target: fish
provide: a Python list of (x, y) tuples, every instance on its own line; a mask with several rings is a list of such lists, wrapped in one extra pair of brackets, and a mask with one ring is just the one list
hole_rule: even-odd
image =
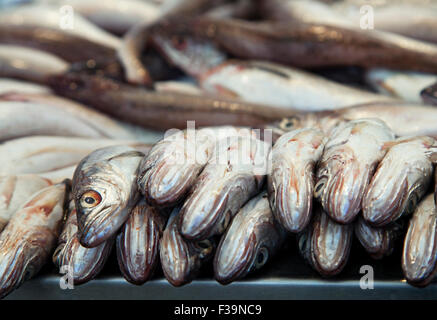
[(50, 88), (46, 87), (46, 86), (24, 81), (8, 78), (0, 78), (0, 95), (8, 93), (20, 93), (43, 94), (47, 94), (51, 92)]
[(110, 239), (96, 247), (92, 248), (84, 248), (79, 242), (78, 235), (77, 212), (73, 201), (69, 201), (68, 214), (61, 233), (58, 239), (57, 246), (53, 254), (52, 259), (57, 268), (62, 272), (68, 271), (68, 275), (73, 281), (73, 285), (79, 285), (88, 282), (96, 277), (102, 270), (111, 252), (114, 242), (114, 238)]
[(180, 205), (171, 211), (171, 213), (161, 239), (159, 247), (161, 265), (165, 277), (171, 285), (178, 287), (191, 282), (198, 274), (202, 266), (212, 259), (217, 245), (215, 238), (207, 239), (199, 241), (190, 241), (184, 238), (178, 231), (178, 220)]
[(50, 77), (50, 86), (57, 94), (80, 102), (120, 120), (148, 128), (160, 130), (167, 130), (171, 128), (180, 129), (186, 129), (188, 120), (195, 121), (197, 127), (219, 126), (224, 125), (247, 126), (255, 128), (267, 123), (295, 114), (295, 110), (266, 106), (228, 99), (220, 99), (213, 97), (206, 97), (190, 94), (155, 92), (144, 88), (123, 84), (107, 78), (78, 74), (68, 74)]
[(217, 96), (238, 99), (245, 101), (304, 111), (313, 111), (330, 110), (369, 102), (393, 100), (384, 96), (343, 85), (304, 71), (271, 63), (259, 61), (228, 61), (200, 75), (200, 86), (207, 92)]
[(141, 162), (138, 171), (138, 187), (140, 191), (145, 197), (148, 203), (158, 207), (173, 207), (184, 198), (211, 157), (214, 148), (217, 142), (224, 138), (234, 136), (252, 136), (252, 130), (227, 126), (221, 127), (212, 127), (196, 129), (190, 128), (183, 131), (176, 131), (169, 133), (161, 140), (154, 145), (148, 154)]
[(388, 151), (378, 166), (364, 194), (362, 204), (362, 212), (364, 220), (375, 227), (381, 227), (399, 219), (401, 216), (413, 213), (417, 205), (425, 194), (431, 182), (433, 170), (432, 156), (436, 147), (436, 143), (434, 139), (430, 137), (423, 136), (419, 137), (402, 138), (389, 143)]
[[(47, 94), (9, 93), (0, 95), (0, 104), (1, 108), (0, 115), (1, 120), (0, 129), (0, 140), (6, 140), (31, 135), (48, 135), (99, 138), (105, 138), (135, 140), (136, 136), (118, 122), (111, 118), (99, 112), (92, 110), (85, 106), (71, 100)], [(35, 122), (36, 117), (40, 120)]]
[(386, 142), (394, 140), (395, 136), (389, 127), (382, 121), (378, 119), (366, 118), (368, 119), (354, 120), (336, 127), (325, 146), (323, 155), (319, 163), (316, 175), (316, 183), (314, 189), (314, 195), (320, 202), (323, 208), (329, 216), (337, 222), (346, 224), (352, 222), (361, 209), (362, 199), (372, 176), (378, 164), (387, 152), (383, 147)]
[(15, 26), (38, 27), (49, 28), (62, 31), (66, 33), (71, 34), (110, 48), (116, 49), (122, 44), (121, 39), (101, 29), (83, 17), (70, 6), (64, 6), (54, 5), (56, 6), (45, 5), (41, 4), (19, 6), (19, 7), (4, 11), (0, 13), (0, 24), (3, 26)]
[(38, 26), (14, 25), (10, 25), (0, 24), (0, 44), (23, 46), (47, 52), (56, 56), (64, 60), (69, 63), (80, 62), (85, 62), (92, 65), (101, 60), (112, 60), (116, 58), (116, 50), (106, 45), (97, 43), (62, 30)]
[(312, 220), (310, 224), (303, 232), (298, 235), (298, 243), (300, 253), (311, 267), (324, 277), (330, 277), (341, 273), (348, 261), (353, 238), (353, 224), (340, 224), (331, 219), (325, 211), (319, 206), (315, 206)]
[(403, 273), (408, 283), (414, 286), (421, 287), (427, 286), (435, 277), (437, 270), (436, 259), (437, 261), (437, 245), (436, 241), (437, 237), (436, 233), (437, 227), (437, 218), (434, 198), (434, 194), (429, 194), (422, 200), (416, 209), (409, 223), (407, 233), (405, 237), (402, 256), (402, 267)]
[(229, 54), (241, 59), (264, 60), (301, 68), (311, 68), (327, 66), (358, 66), (367, 68), (380, 67), (392, 69), (419, 71), (432, 73), (437, 72), (437, 46), (398, 35), (384, 32), (369, 32), (365, 30), (358, 30), (344, 26), (331, 25), (324, 23), (309, 23), (302, 21), (247, 21), (235, 19), (219, 19), (207, 17), (187, 17), (179, 16), (164, 19), (149, 29), (149, 33), (153, 34), (157, 33), (171, 35), (177, 37), (185, 37), (189, 36), (210, 41)]
[(151, 21), (157, 18), (161, 13), (161, 9), (159, 5), (150, 2), (137, 0), (126, 0), (122, 1), (114, 0), (104, 0), (106, 1), (95, 0), (91, 1), (87, 0), (64, 0), (60, 1), (56, 0), (54, 2), (59, 6), (70, 6), (82, 16), (101, 28), (117, 35), (122, 35), (124, 34), (135, 25), (144, 21)]
[(136, 181), (138, 165), (145, 154), (133, 148), (126, 146), (112, 146), (95, 150), (80, 161), (73, 176), (73, 184), (72, 195), (74, 199), (77, 212), (79, 236), (80, 244), (87, 248), (93, 248), (110, 239), (126, 221), (139, 198)]
[(423, 89), (420, 93), (421, 96), (424, 102), (431, 105), (437, 105), (437, 82)]
[(232, 219), (246, 202), (260, 191), (264, 183), (265, 177), (268, 171), (268, 155), (271, 148), (271, 144), (253, 137), (232, 136), (217, 141), (211, 156), (203, 170), (192, 187), (180, 211), (179, 232), (188, 240), (202, 240), (223, 234)]
[(0, 175), (29, 174), (46, 174), (73, 166), (76, 166), (82, 159), (95, 150), (101, 148), (109, 146), (124, 145), (139, 148), (149, 149), (150, 145), (133, 140), (95, 139), (40, 136), (27, 137), (11, 140), (0, 144)]
[[(364, 5), (368, 5), (372, 6), (373, 28), (376, 30), (391, 32), (416, 39), (428, 42), (437, 43), (437, 35), (436, 31), (437, 25), (437, 6), (431, 1), (424, 1), (420, 2), (410, 1), (374, 1), (370, 2), (362, 1), (359, 3), (350, 3), (350, 1), (341, 1), (332, 5), (332, 9), (338, 14), (341, 15), (359, 27), (360, 19), (364, 14), (359, 9)], [(414, 15), (410, 14), (414, 11)]]
[(0, 77), (16, 78), (33, 82), (44, 83), (45, 79), (48, 74), (58, 74), (66, 72), (70, 65), (65, 61), (49, 53), (43, 51), (20, 46), (0, 44)]
[(125, 279), (131, 283), (141, 285), (151, 278), (159, 261), (159, 245), (166, 222), (166, 213), (162, 212), (155, 208), (148, 205), (143, 198), (132, 210), (126, 222), (117, 236), (116, 243), (118, 264)]
[(158, 92), (167, 92), (172, 93), (170, 92), (179, 93), (186, 93), (200, 96), (204, 95), (203, 91), (196, 85), (195, 84), (182, 81), (174, 81), (170, 80), (168, 81), (158, 81), (154, 83), (154, 90)]
[(256, 7), (251, 0), (240, 0), (238, 1), (229, 3), (225, 3), (211, 9), (204, 13), (205, 17), (206, 16), (217, 18), (231, 18), (244, 19), (246, 20), (257, 17)]
[(392, 254), (396, 244), (396, 242), (403, 234), (405, 221), (397, 221), (383, 227), (373, 227), (360, 216), (359, 216), (354, 224), (354, 232), (357, 238), (366, 251), (368, 252), (373, 259), (381, 259)]
[(49, 186), (52, 185), (52, 182), (36, 175), (6, 175), (4, 176), (0, 176), (0, 232), (2, 231), (16, 211), (34, 194), (40, 190)]
[(0, 297), (3, 298), (17, 288), (25, 281), (31, 278), (38, 273), (41, 268), (48, 262), (53, 249), (55, 248), (57, 239), (61, 230), (64, 214), (65, 204), (69, 186), (67, 182), (50, 186), (41, 190), (26, 200), (13, 216), (5, 228), (0, 235)]
[(214, 257), (214, 276), (216, 280), (222, 284), (228, 284), (238, 279), (242, 279), (250, 273), (263, 267), (268, 261), (272, 259), (286, 239), (286, 230), (275, 219), (269, 204), (268, 197), (266, 192), (262, 192), (243, 206), (235, 216), (226, 232), (221, 239)]
[(407, 102), (418, 104), (422, 104), (421, 91), (432, 84), (437, 81), (437, 75), (433, 74), (425, 73), (379, 69), (371, 69), (366, 72), (365, 78), (367, 83), (373, 88), (379, 92), (386, 95), (401, 99)]
[(76, 168), (77, 164), (56, 170), (40, 173), (36, 175), (40, 177), (49, 180), (53, 183), (59, 183), (67, 179), (72, 179)]
[(281, 136), (274, 145), (271, 151), (271, 155), (272, 166), (271, 171), (267, 178), (267, 183), (269, 196), (269, 200), (274, 216), (287, 231), (295, 233), (301, 232), (308, 224), (311, 218), (314, 183), (314, 172), (316, 164), (322, 156), (325, 144), (327, 139), (321, 131), (313, 128), (305, 128), (291, 131)]

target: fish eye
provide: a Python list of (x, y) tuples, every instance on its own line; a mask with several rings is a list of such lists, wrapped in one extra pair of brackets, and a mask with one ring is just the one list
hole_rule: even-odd
[(418, 198), (416, 194), (412, 194), (411, 198), (408, 203), (407, 205), (407, 209), (406, 210), (408, 214), (410, 214), (414, 212), (417, 202), (417, 198)]
[(172, 38), (172, 43), (175, 48), (181, 50), (185, 49), (186, 45), (187, 47), (187, 41), (182, 37), (176, 36)]
[(98, 192), (91, 190), (86, 192), (82, 195), (82, 196), (80, 200), (80, 205), (84, 208), (91, 208), (95, 207), (99, 204), (100, 204), (102, 199), (100, 194)]
[(195, 244), (199, 250), (200, 250), (202, 255), (204, 256), (208, 255), (211, 251), (212, 249), (212, 245), (211, 241), (207, 240), (201, 240), (203, 241), (199, 241)]
[(292, 117), (288, 118), (284, 118), (280, 123), (279, 126), (281, 129), (290, 131), (291, 130), (295, 127), (297, 126), (298, 122), (298, 118), (296, 117)]
[(325, 179), (322, 179), (318, 181), (314, 189), (314, 196), (315, 198), (319, 198), (321, 195), (323, 191), (325, 183)]
[(260, 267), (264, 266), (268, 259), (268, 251), (265, 247), (261, 248), (256, 257), (255, 264), (255, 269), (262, 268)]

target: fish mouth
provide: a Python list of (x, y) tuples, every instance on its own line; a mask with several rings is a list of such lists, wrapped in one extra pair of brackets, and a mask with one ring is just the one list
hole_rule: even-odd
[[(338, 168), (335, 173), (326, 180), (324, 188), (320, 197), (322, 207), (331, 218), (338, 223), (345, 224), (351, 223), (355, 219), (361, 208), (361, 204), (364, 193), (370, 179), (371, 169), (367, 166), (363, 168), (353, 161), (351, 161)], [(316, 190), (320, 187), (317, 183)]]
[(160, 256), (162, 269), (165, 276), (169, 283), (176, 287), (178, 287), (188, 283), (194, 278), (195, 272), (192, 263), (193, 258), (190, 253), (189, 247), (175, 227), (173, 226), (169, 233), (165, 231), (160, 243)]
[(105, 206), (97, 212), (87, 213), (87, 214), (77, 211), (78, 223), (78, 236), (80, 244), (86, 248), (93, 248), (98, 246), (113, 236), (125, 221), (122, 217), (127, 217), (130, 210), (128, 207), (115, 205), (108, 205), (110, 206)]
[(255, 260), (257, 253), (256, 238), (254, 234), (252, 234), (249, 239), (242, 244), (238, 241), (233, 241), (234, 245), (231, 250), (228, 250), (229, 244), (225, 243), (226, 236), (220, 243), (215, 256), (213, 265), (214, 269), (214, 276), (217, 281), (222, 284), (225, 285), (245, 276), (251, 269)]

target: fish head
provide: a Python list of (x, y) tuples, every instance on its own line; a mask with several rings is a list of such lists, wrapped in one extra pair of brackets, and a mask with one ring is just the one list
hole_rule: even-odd
[(80, 243), (86, 247), (94, 247), (100, 244), (109, 238), (112, 234), (108, 233), (115, 227), (113, 225), (114, 221), (112, 217), (119, 215), (122, 210), (126, 210), (127, 202), (127, 191), (123, 189), (122, 185), (114, 183), (109, 179), (94, 177), (76, 185), (73, 192), (77, 213)]
[(152, 36), (152, 41), (153, 43), (163, 55), (170, 64), (177, 66), (193, 77), (197, 77), (226, 60), (226, 54), (215, 46), (212, 42), (196, 38), (192, 36), (180, 34), (175, 34), (157, 33)]
[(162, 268), (165, 276), (170, 283), (174, 286), (181, 286), (190, 282), (195, 277), (203, 262), (211, 257), (215, 248), (215, 243), (212, 239), (207, 239), (199, 241), (188, 241), (182, 237), (177, 228), (177, 222), (174, 216), (170, 218), (170, 219), (166, 229), (163, 234), (160, 244), (160, 255)]

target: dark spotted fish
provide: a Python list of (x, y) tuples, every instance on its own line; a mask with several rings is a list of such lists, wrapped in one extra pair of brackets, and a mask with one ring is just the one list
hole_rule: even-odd
[(60, 232), (63, 219), (66, 195), (68, 187), (67, 182), (47, 187), (46, 187), (29, 198), (13, 216), (3, 231), (0, 236), (0, 297), (4, 297), (19, 286), (25, 281), (33, 277), (50, 258)]
[(360, 210), (363, 196), (379, 161), (384, 157), (386, 151), (383, 147), (385, 143), (394, 139), (394, 134), (385, 123), (377, 119), (362, 119), (348, 122), (335, 128), (325, 146), (324, 153), (319, 164), (316, 176), (316, 184), (314, 188), (314, 195), (321, 203), (327, 214), (338, 223), (348, 223), (352, 222)]
[(79, 243), (78, 233), (77, 212), (73, 201), (71, 201), (69, 205), (69, 214), (58, 240), (58, 245), (53, 255), (53, 261), (59, 270), (65, 270), (61, 268), (66, 268), (72, 278), (74, 284), (77, 285), (85, 283), (95, 278), (103, 268), (111, 252), (114, 242), (114, 238), (113, 237), (93, 248), (85, 248)]
[(113, 146), (96, 150), (83, 159), (78, 165), (74, 174), (72, 195), (75, 202), (77, 213), (80, 244), (88, 248), (96, 247), (114, 235), (127, 219), (131, 211), (139, 199), (139, 194), (137, 190), (137, 168), (144, 154), (131, 147), (123, 146)]
[(175, 208), (171, 214), (161, 240), (160, 245), (160, 258), (162, 269), (167, 280), (174, 286), (181, 286), (190, 282), (196, 277), (202, 265), (212, 258), (214, 251), (216, 247), (216, 243), (214, 239), (208, 239), (200, 241), (191, 241), (187, 240), (179, 233), (177, 225), (179, 212), (180, 208)]
[(402, 259), (402, 269), (407, 282), (414, 286), (423, 287), (429, 284), (435, 277), (437, 270), (437, 216), (433, 193), (424, 198), (415, 211), (410, 221), (404, 243)]
[(348, 260), (353, 237), (353, 226), (350, 224), (346, 225), (340, 224), (331, 219), (318, 205), (313, 214), (313, 220), (304, 232), (299, 235), (299, 249), (301, 254), (312, 267), (323, 276), (333, 276), (339, 274), (345, 266)]
[(150, 206), (142, 199), (133, 209), (128, 219), (118, 235), (116, 242), (118, 263), (121, 271), (125, 279), (131, 283), (141, 285), (151, 278), (159, 259), (159, 243), (165, 226), (166, 220), (165, 214)]
[(307, 128), (291, 131), (281, 136), (276, 142), (271, 152), (272, 167), (268, 179), (268, 185), (270, 204), (276, 219), (290, 232), (299, 232), (303, 230), (309, 222), (311, 217), (314, 182), (314, 169), (316, 164), (322, 155), (326, 139), (323, 133), (317, 129)]
[(238, 279), (244, 278), (248, 274), (253, 271), (262, 268), (276, 253), (284, 241), (286, 236), (286, 231), (275, 219), (269, 205), (267, 194), (264, 192), (251, 200), (237, 213), (220, 242), (214, 260), (214, 271), (215, 279), (223, 284), (227, 284)]

